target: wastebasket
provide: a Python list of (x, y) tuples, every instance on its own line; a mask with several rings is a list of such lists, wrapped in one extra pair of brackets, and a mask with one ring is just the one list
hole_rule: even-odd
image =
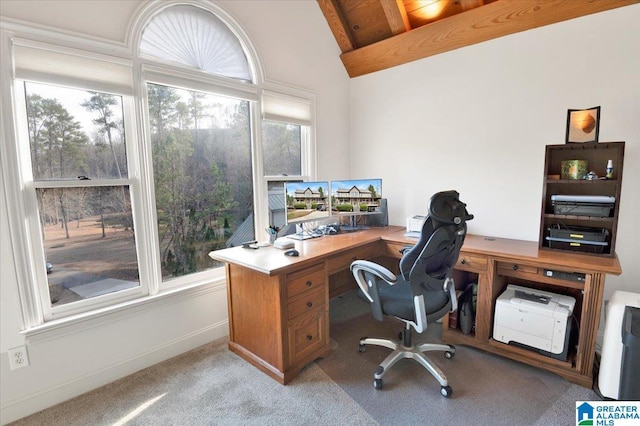
[(619, 400), (640, 400), (640, 308), (629, 306), (625, 306), (622, 330), (622, 341), (623, 345), (622, 362), (620, 374)]

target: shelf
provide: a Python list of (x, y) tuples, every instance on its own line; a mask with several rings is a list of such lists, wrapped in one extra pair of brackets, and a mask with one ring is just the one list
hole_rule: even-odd
[[(538, 245), (540, 249), (560, 251), (572, 251), (566, 247), (550, 249), (547, 245), (548, 229), (558, 223), (570, 227), (604, 228), (608, 233), (607, 241), (609, 245), (600, 253), (584, 253), (597, 256), (610, 257), (615, 256), (615, 245), (617, 237), (617, 228), (623, 172), (625, 142), (605, 142), (601, 143), (550, 145), (545, 146), (545, 160), (540, 228)], [(607, 196), (615, 198), (615, 202), (609, 211), (602, 211), (610, 214), (606, 217), (598, 216), (587, 216), (571, 214), (555, 214), (554, 211), (563, 211), (567, 213), (573, 213), (579, 211), (566, 209), (554, 210), (553, 195), (596, 196)], [(610, 179), (583, 180), (558, 179), (561, 175), (562, 163), (570, 160), (580, 160), (588, 162), (587, 170), (592, 170), (600, 176), (604, 176), (606, 166), (610, 161), (613, 165), (613, 172)], [(585, 210), (586, 213), (598, 213), (599, 209)]]
[(559, 184), (582, 185), (601, 185), (610, 184), (614, 185), (618, 182), (616, 179), (596, 180), (575, 180), (559, 179), (561, 180), (555, 179), (546, 179), (546, 184)]
[(544, 216), (545, 219), (555, 219), (570, 220), (583, 221), (604, 222), (608, 222), (613, 223), (616, 218), (610, 217), (591, 216), (573, 215), (564, 215), (545, 213)]

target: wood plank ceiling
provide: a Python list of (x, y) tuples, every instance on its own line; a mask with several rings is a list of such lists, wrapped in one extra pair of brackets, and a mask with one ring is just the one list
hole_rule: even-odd
[(640, 0), (317, 0), (331, 30), (342, 52), (341, 58), (350, 77), (356, 77), (455, 49), (515, 33), (574, 18), (640, 2)]

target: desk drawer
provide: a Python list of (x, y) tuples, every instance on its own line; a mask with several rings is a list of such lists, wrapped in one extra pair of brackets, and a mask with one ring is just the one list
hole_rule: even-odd
[(288, 318), (290, 320), (302, 314), (324, 306), (325, 302), (325, 290), (323, 286), (314, 291), (304, 293), (299, 297), (290, 300), (287, 306)]
[(301, 315), (296, 321), (290, 322), (287, 330), (289, 354), (289, 366), (290, 366), (311, 355), (316, 351), (322, 348), (328, 342), (328, 332), (327, 328), (328, 320), (328, 313), (323, 309), (312, 311), (305, 315)]
[(287, 297), (290, 299), (306, 291), (309, 291), (320, 288), (324, 288), (326, 281), (326, 273), (323, 265), (319, 265), (314, 267), (309, 268), (287, 275)]
[[(402, 258), (401, 250), (406, 248), (411, 247), (416, 244), (405, 243), (387, 242), (384, 245), (384, 252), (385, 256), (390, 257), (397, 259)], [(417, 238), (415, 242), (418, 242)]]
[(498, 273), (509, 272), (522, 272), (536, 274), (538, 273), (538, 268), (534, 266), (527, 265), (523, 265), (518, 263), (506, 262), (497, 262)]
[(352, 249), (344, 253), (330, 257), (327, 262), (328, 274), (330, 275), (341, 270), (349, 269), (351, 263), (354, 261), (359, 259), (370, 260), (381, 255), (381, 246), (380, 242), (376, 242)]
[(457, 261), (455, 268), (468, 271), (483, 272), (487, 270), (488, 261), (486, 257), (471, 255), (461, 252)]

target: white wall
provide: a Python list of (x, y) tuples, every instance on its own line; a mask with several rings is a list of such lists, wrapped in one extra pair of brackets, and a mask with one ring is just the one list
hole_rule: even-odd
[[(351, 177), (383, 177), (383, 192), (389, 200), (390, 223), (403, 226), (406, 216), (425, 212), (430, 195), (440, 190), (457, 189), (475, 217), (469, 224), (470, 233), (537, 241), (539, 233), (545, 145), (565, 143), (567, 109), (601, 106), (600, 141), (626, 141), (617, 249), (623, 272), (622, 276), (607, 276), (605, 299), (615, 290), (640, 292), (640, 189), (640, 31), (637, 23), (640, 19), (640, 5), (633, 5), (485, 42), (351, 80), (350, 139)], [(603, 174), (606, 163), (592, 166), (598, 174)]]
[[(9, 235), (8, 209), (3, 182), (0, 186), (0, 362), (0, 423), (6, 423), (92, 389), (227, 334), (228, 330), (225, 287), (215, 287), (184, 297), (161, 300), (110, 318), (110, 322), (98, 321), (90, 322), (84, 331), (71, 333), (63, 329), (48, 335), (33, 337), (27, 342), (20, 332), (22, 325), (16, 274)], [(228, 1), (219, 3), (240, 24), (251, 39), (260, 56), (266, 80), (288, 84), (317, 93), (317, 122), (318, 168), (319, 178), (348, 175), (348, 77), (339, 59), (339, 50), (316, 2), (260, 1)], [(135, 13), (144, 1), (24, 1), (2, 0), (0, 12), (3, 18), (16, 19), (79, 34), (119, 46), (128, 44), (127, 30)], [(11, 371), (8, 365), (7, 349), (26, 344), (31, 363), (29, 367)]]

